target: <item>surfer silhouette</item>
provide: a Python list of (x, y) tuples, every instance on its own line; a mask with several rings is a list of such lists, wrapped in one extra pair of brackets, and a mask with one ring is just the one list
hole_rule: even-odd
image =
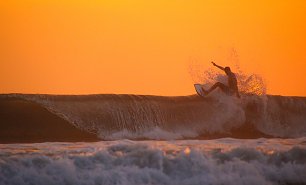
[(222, 70), (225, 72), (228, 78), (228, 85), (226, 85), (220, 82), (215, 83), (209, 90), (205, 90), (202, 85), (202, 89), (204, 93), (204, 94), (208, 95), (211, 92), (217, 88), (220, 88), (222, 91), (223, 92), (228, 95), (235, 95), (235, 93), (237, 97), (240, 98), (240, 95), (238, 89), (237, 83), (237, 79), (235, 75), (231, 70), (230, 67), (223, 67), (218, 65), (213, 62), (212, 63), (213, 65)]

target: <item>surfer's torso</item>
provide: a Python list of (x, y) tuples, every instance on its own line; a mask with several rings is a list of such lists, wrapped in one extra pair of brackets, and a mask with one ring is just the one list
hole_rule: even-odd
[(232, 73), (227, 74), (228, 78), (228, 84), (229, 90), (233, 93), (237, 91), (238, 90), (237, 83), (237, 79), (234, 73), (230, 72)]

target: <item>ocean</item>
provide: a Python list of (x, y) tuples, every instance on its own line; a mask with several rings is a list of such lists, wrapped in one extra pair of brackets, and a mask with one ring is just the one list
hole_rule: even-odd
[(42, 184), (76, 185), (80, 184), (100, 185), (160, 184), (164, 185), (231, 184), (259, 184), (306, 184), (306, 98), (299, 97), (243, 95), (241, 99), (216, 94), (206, 98), (202, 98), (197, 95), (169, 97), (161, 96), (104, 94), (96, 95), (52, 95), (6, 94), (0, 96), (0, 174), (0, 185)]

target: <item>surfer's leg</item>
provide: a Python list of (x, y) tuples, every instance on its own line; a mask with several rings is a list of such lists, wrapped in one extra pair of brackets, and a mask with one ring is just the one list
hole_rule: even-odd
[(208, 94), (214, 90), (219, 87), (224, 93), (227, 93), (228, 91), (228, 87), (222, 83), (220, 82), (215, 83), (208, 91), (205, 91), (206, 94)]

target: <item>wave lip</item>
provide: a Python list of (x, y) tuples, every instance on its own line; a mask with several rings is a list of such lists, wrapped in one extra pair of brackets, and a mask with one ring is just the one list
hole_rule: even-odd
[[(155, 139), (159, 140), (168, 139), (209, 139), (226, 137), (243, 138), (277, 137), (288, 138), (293, 138), (306, 136), (306, 98), (302, 97), (265, 96), (245, 95), (240, 99), (224, 96), (219, 94), (215, 94), (210, 97), (202, 98), (194, 95), (190, 96), (167, 97), (161, 96), (137, 95), (120, 95), (112, 94), (90, 95), (31, 95), (14, 94), (6, 95), (1, 101), (6, 98), (13, 98), (35, 104), (50, 112), (74, 126), (73, 128), (98, 137), (103, 140), (130, 139)], [(38, 113), (34, 113), (35, 117), (40, 115)]]

